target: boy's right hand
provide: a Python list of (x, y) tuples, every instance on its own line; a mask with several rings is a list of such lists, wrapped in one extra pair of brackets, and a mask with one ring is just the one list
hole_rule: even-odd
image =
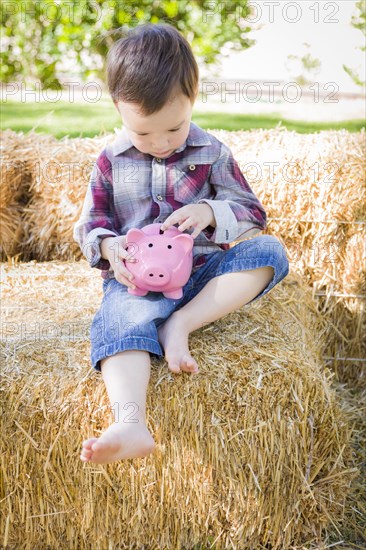
[(102, 256), (106, 256), (109, 261), (114, 272), (114, 276), (118, 282), (133, 289), (136, 288), (135, 287), (131, 279), (133, 279), (133, 275), (126, 269), (124, 261), (134, 262), (138, 261), (126, 249), (126, 235), (122, 235), (117, 237), (110, 237), (103, 239), (101, 244), (102, 248)]

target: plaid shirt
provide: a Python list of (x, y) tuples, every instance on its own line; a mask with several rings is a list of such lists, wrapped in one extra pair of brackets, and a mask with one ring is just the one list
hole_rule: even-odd
[(148, 224), (165, 221), (172, 212), (190, 203), (208, 203), (213, 210), (216, 227), (208, 226), (195, 238), (193, 252), (193, 272), (206, 261), (203, 255), (229, 249), (229, 244), (241, 237), (246, 238), (266, 229), (266, 212), (241, 172), (229, 148), (212, 135), (191, 122), (188, 136), (184, 144), (166, 159), (155, 158), (136, 149), (123, 128), (114, 141), (105, 147), (94, 164), (80, 217), (74, 226), (73, 236), (91, 266), (100, 269), (102, 278), (111, 278), (115, 276), (109, 261), (101, 257), (100, 242), (105, 237), (125, 235), (130, 228), (141, 228)]

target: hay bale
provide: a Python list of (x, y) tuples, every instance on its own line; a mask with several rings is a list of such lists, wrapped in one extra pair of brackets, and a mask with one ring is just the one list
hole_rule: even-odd
[(333, 529), (339, 530), (351, 490), (349, 485), (359, 473), (352, 458), (350, 425), (332, 387), (332, 374), (322, 363), (319, 351), (327, 329), (299, 275), (292, 274), (259, 302), (246, 306), (190, 335), (190, 349), (200, 364), (199, 376), (173, 376), (163, 359), (153, 359), (147, 402), (147, 424), (158, 446), (152, 456), (105, 465), (83, 464), (78, 457), (83, 439), (100, 433), (114, 420), (101, 376), (90, 368), (88, 329), (102, 296), (100, 273), (84, 261), (72, 263), (55, 262), (2, 265), (4, 332), (1, 352), (3, 363), (1, 396), (3, 445), (1, 464), (4, 482), (2, 518), (4, 546), (19, 547), (27, 534), (27, 545), (34, 547), (69, 547), (71, 539), (80, 548), (102, 548), (127, 547), (191, 548), (196, 544), (217, 548), (287, 548), (301, 544), (319, 544)]
[(273, 130), (256, 130), (248, 132), (229, 132), (221, 130), (209, 130), (212, 134), (229, 146), (251, 186), (265, 207), (268, 215), (268, 227), (265, 233), (271, 234), (279, 238), (286, 248), (292, 269), (303, 276), (312, 289), (317, 300), (319, 310), (326, 316), (329, 326), (323, 353), (325, 358), (330, 362), (340, 381), (348, 383), (353, 388), (366, 389), (366, 322), (365, 309), (366, 287), (366, 188), (364, 184), (366, 172), (366, 135), (364, 129), (357, 133), (350, 133), (346, 130), (321, 132), (303, 135), (280, 127)]
[(27, 233), (22, 216), (24, 207), (30, 199), (29, 186), (32, 178), (31, 174), (32, 158), (40, 138), (33, 139), (34, 135), (14, 132), (8, 129), (0, 133), (0, 145), (1, 155), (0, 174), (1, 178), (0, 195), (0, 223), (1, 227), (0, 242), (0, 260), (4, 261), (12, 257), (19, 258), (22, 254), (22, 243), (27, 239)]
[[(272, 130), (235, 131), (208, 130), (229, 146), (255, 193), (264, 205), (268, 215), (268, 227), (265, 233), (274, 235), (286, 246), (292, 269), (301, 275), (313, 289), (320, 311), (327, 316), (329, 328), (323, 353), (341, 381), (360, 388), (366, 388), (366, 343), (364, 337), (366, 322), (364, 303), (366, 282), (365, 253), (364, 243), (366, 238), (365, 131), (350, 134), (347, 130), (321, 132), (303, 135), (280, 127)], [(27, 233), (21, 256), (22, 260), (35, 259), (39, 261), (82, 259), (82, 253), (72, 236), (73, 226), (80, 216), (92, 165), (104, 145), (115, 137), (111, 134), (91, 139), (64, 139), (60, 141), (33, 133), (17, 138), (24, 141), (23, 150), (28, 151), (31, 143), (34, 149), (33, 154), (20, 154), (21, 159), (26, 156), (33, 175), (28, 188), (32, 198), (25, 208), (21, 208), (22, 225)], [(19, 234), (9, 226), (6, 237), (19, 251)], [(8, 222), (14, 219), (10, 206), (2, 211)], [(20, 146), (14, 147), (10, 156), (15, 159)]]
[(351, 550), (351, 548), (364, 548), (366, 537), (366, 492), (365, 488), (366, 470), (365, 458), (366, 438), (366, 405), (365, 392), (347, 388), (345, 384), (335, 382), (334, 385), (337, 395), (342, 405), (342, 409), (347, 416), (353, 428), (352, 439), (352, 447), (355, 464), (359, 466), (360, 474), (352, 483), (352, 489), (347, 500), (347, 504), (344, 511), (344, 518), (342, 524), (342, 537), (337, 536), (335, 540), (344, 539), (342, 547)]
[[(366, 169), (365, 147), (366, 139), (365, 130), (352, 134), (345, 130), (320, 132), (305, 135), (279, 128), (274, 130), (258, 130), (247, 132), (227, 132), (220, 130), (209, 131), (230, 147), (244, 174), (265, 207), (270, 218), (269, 227), (272, 234), (281, 235), (294, 261), (294, 267), (305, 277), (315, 290), (325, 290), (330, 287), (334, 291), (345, 292), (344, 280), (348, 279), (346, 251), (350, 241), (359, 237), (358, 247), (354, 254), (357, 280), (366, 278), (365, 255), (361, 237), (365, 236), (366, 214), (366, 188), (364, 184)], [(254, 163), (259, 173), (253, 173)]]
[(67, 137), (60, 140), (50, 141), (48, 148), (44, 146), (37, 156), (37, 162), (38, 168), (32, 181), (30, 189), (32, 200), (24, 210), (24, 217), (27, 221), (30, 237), (28, 243), (36, 260), (43, 261), (52, 259), (67, 260), (79, 259), (83, 257), (79, 247), (73, 238), (73, 228), (80, 215), (82, 206), (93, 165), (98, 155), (106, 144), (114, 139), (113, 133), (95, 138), (77, 138), (71, 139)]

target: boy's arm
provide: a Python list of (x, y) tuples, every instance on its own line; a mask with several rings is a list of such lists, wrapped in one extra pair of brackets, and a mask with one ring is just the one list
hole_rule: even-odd
[(222, 145), (219, 159), (213, 164), (209, 181), (216, 191), (215, 199), (201, 199), (197, 203), (207, 203), (212, 209), (215, 217), (216, 227), (209, 226), (202, 231), (210, 241), (217, 243), (230, 243), (242, 236), (246, 238), (266, 229), (266, 213), (261, 203), (255, 195), (241, 172), (239, 167), (230, 150), (226, 145)]
[(90, 266), (103, 270), (107, 270), (111, 267), (109, 260), (103, 258), (101, 254), (101, 240), (107, 237), (117, 237), (118, 233), (115, 226), (112, 177), (110, 162), (103, 151), (94, 165), (88, 186), (80, 218), (74, 226), (73, 233), (73, 238), (79, 245)]

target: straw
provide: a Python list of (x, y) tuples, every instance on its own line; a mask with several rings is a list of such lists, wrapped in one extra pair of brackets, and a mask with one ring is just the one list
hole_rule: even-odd
[[(320, 311), (327, 316), (329, 329), (323, 356), (329, 360), (339, 379), (353, 387), (365, 388), (366, 345), (364, 336), (366, 329), (364, 307), (366, 292), (366, 243), (365, 130), (353, 134), (345, 130), (327, 131), (304, 135), (279, 127), (272, 130), (237, 131), (209, 130), (210, 133), (228, 145), (252, 188), (266, 209), (268, 217), (268, 227), (264, 234), (273, 234), (285, 245), (292, 269), (301, 275), (312, 288)], [(5, 171), (2, 193), (6, 196), (5, 206), (0, 212), (3, 227), (2, 260), (13, 257), (22, 261), (71, 260), (83, 258), (81, 250), (72, 237), (73, 227), (80, 216), (93, 162), (105, 145), (114, 139), (114, 133), (92, 138), (65, 138), (59, 141), (51, 136), (39, 135), (34, 132), (19, 134), (7, 129), (2, 135)], [(12, 192), (13, 182), (22, 181), (21, 195)]]
[(349, 513), (355, 529), (356, 512), (352, 511), (348, 502), (362, 510), (360, 470), (353, 454), (351, 416), (340, 403), (332, 373), (323, 363), (319, 354), (326, 332), (326, 323), (316, 309), (311, 292), (297, 274), (292, 274), (260, 300), (190, 334), (190, 348), (201, 369), (196, 377), (172, 375), (164, 359), (153, 358), (147, 403), (147, 423), (158, 446), (152, 456), (105, 465), (84, 464), (78, 459), (83, 439), (101, 434), (114, 419), (101, 376), (90, 367), (89, 325), (102, 298), (101, 275), (83, 260), (79, 262), (10, 263), (1, 265), (3, 286), (2, 395), (3, 450), (0, 461), (3, 475), (2, 544), (22, 548), (26, 529), (28, 547), (109, 548), (119, 547), (192, 548), (197, 545), (217, 548), (318, 548), (331, 537), (342, 538), (342, 522)]

